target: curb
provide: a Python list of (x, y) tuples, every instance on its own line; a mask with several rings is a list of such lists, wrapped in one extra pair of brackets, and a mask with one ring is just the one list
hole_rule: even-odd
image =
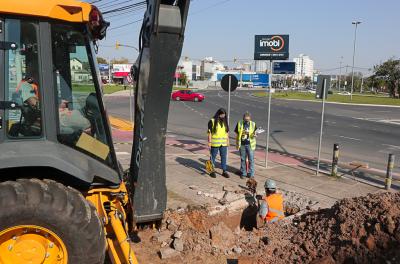
[[(370, 106), (377, 107), (396, 108), (400, 108), (400, 106), (398, 105), (387, 105), (369, 104), (361, 104), (351, 103), (333, 102), (325, 101), (326, 104), (333, 104), (342, 105), (361, 106)], [(317, 103), (321, 103), (322, 101), (309, 100), (299, 99), (294, 99), (286, 98), (288, 99), (282, 98), (274, 98), (272, 99), (280, 100), (295, 101), (308, 102)], [(251, 94), (252, 97), (263, 98), (260, 96), (258, 96)]]

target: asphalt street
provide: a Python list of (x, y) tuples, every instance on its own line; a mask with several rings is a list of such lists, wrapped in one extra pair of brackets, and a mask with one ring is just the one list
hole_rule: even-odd
[[(338, 143), (340, 147), (340, 161), (346, 162), (355, 161), (367, 162), (370, 167), (385, 170), (389, 153), (394, 153), (400, 160), (400, 108), (390, 107), (364, 106), (333, 104), (326, 104), (322, 152), (322, 158), (331, 159), (333, 144)], [(317, 156), (317, 148), (319, 137), (322, 103), (273, 99), (271, 107), (271, 129), (270, 148), (278, 152), (312, 156)], [(214, 114), (219, 107), (227, 108), (228, 94), (222, 91), (204, 91), (206, 98), (203, 102), (193, 102), (171, 101), (168, 125), (168, 131), (171, 136), (199, 139), (206, 139), (207, 125), (208, 121)], [(258, 127), (266, 128), (267, 112), (267, 98), (254, 97), (250, 91), (234, 91), (231, 96), (231, 113), (230, 124), (232, 132), (230, 136), (234, 138), (233, 130), (237, 122), (241, 119), (244, 112), (249, 111)], [(126, 119), (130, 119), (129, 108), (129, 97), (106, 97), (105, 102), (109, 114)], [(259, 135), (257, 142), (258, 148), (265, 148), (266, 133)], [(400, 172), (400, 162), (396, 162), (395, 171)]]

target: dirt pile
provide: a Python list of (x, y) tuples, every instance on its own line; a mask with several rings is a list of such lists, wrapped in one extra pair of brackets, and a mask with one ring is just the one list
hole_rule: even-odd
[(146, 238), (146, 232), (142, 233), (143, 238), (140, 247), (158, 252), (150, 254), (159, 258), (147, 259), (148, 263), (279, 263), (400, 263), (400, 193), (382, 193), (351, 199), (345, 199), (338, 202), (331, 208), (312, 211), (297, 217), (284, 220), (280, 222), (268, 225), (262, 229), (246, 231), (243, 225), (249, 222), (248, 215), (226, 213), (211, 217), (207, 213), (207, 209), (189, 209), (179, 212), (167, 212), (164, 228), (156, 232), (149, 230)]

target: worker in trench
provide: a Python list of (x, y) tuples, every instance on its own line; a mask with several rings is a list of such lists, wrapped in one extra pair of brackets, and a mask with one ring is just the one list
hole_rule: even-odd
[(284, 213), (283, 198), (282, 194), (277, 192), (276, 182), (268, 178), (264, 184), (266, 196), (258, 195), (256, 197), (259, 201), (259, 209), (257, 217), (257, 228), (261, 227), (268, 223), (272, 223), (280, 220), (284, 218)]

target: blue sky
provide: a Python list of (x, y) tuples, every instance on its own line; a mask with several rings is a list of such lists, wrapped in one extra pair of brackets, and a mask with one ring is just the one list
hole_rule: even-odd
[[(351, 23), (354, 19), (362, 21), (357, 32), (356, 66), (368, 68), (391, 57), (400, 57), (400, 0), (289, 0), (283, 1), (273, 0), (192, 0), (187, 27), (185, 43), (182, 55), (197, 59), (211, 56), (219, 60), (228, 61), (235, 57), (251, 61), (254, 55), (254, 34), (290, 34), (290, 59), (301, 53), (309, 55), (315, 62), (315, 69), (327, 69), (339, 67), (340, 56), (343, 56), (343, 65), (351, 65), (353, 48), (354, 27)], [(132, 49), (124, 48), (117, 50), (110, 46), (114, 46), (116, 40), (125, 44), (137, 46), (140, 23), (115, 29), (110, 29), (106, 40), (100, 43), (99, 55), (112, 58), (127, 57), (132, 61), (136, 60), (137, 52)], [(142, 18), (143, 10), (130, 15), (111, 17), (111, 28), (119, 26)], [(102, 4), (112, 0), (101, 0)], [(131, 3), (140, 1), (135, 0)]]

